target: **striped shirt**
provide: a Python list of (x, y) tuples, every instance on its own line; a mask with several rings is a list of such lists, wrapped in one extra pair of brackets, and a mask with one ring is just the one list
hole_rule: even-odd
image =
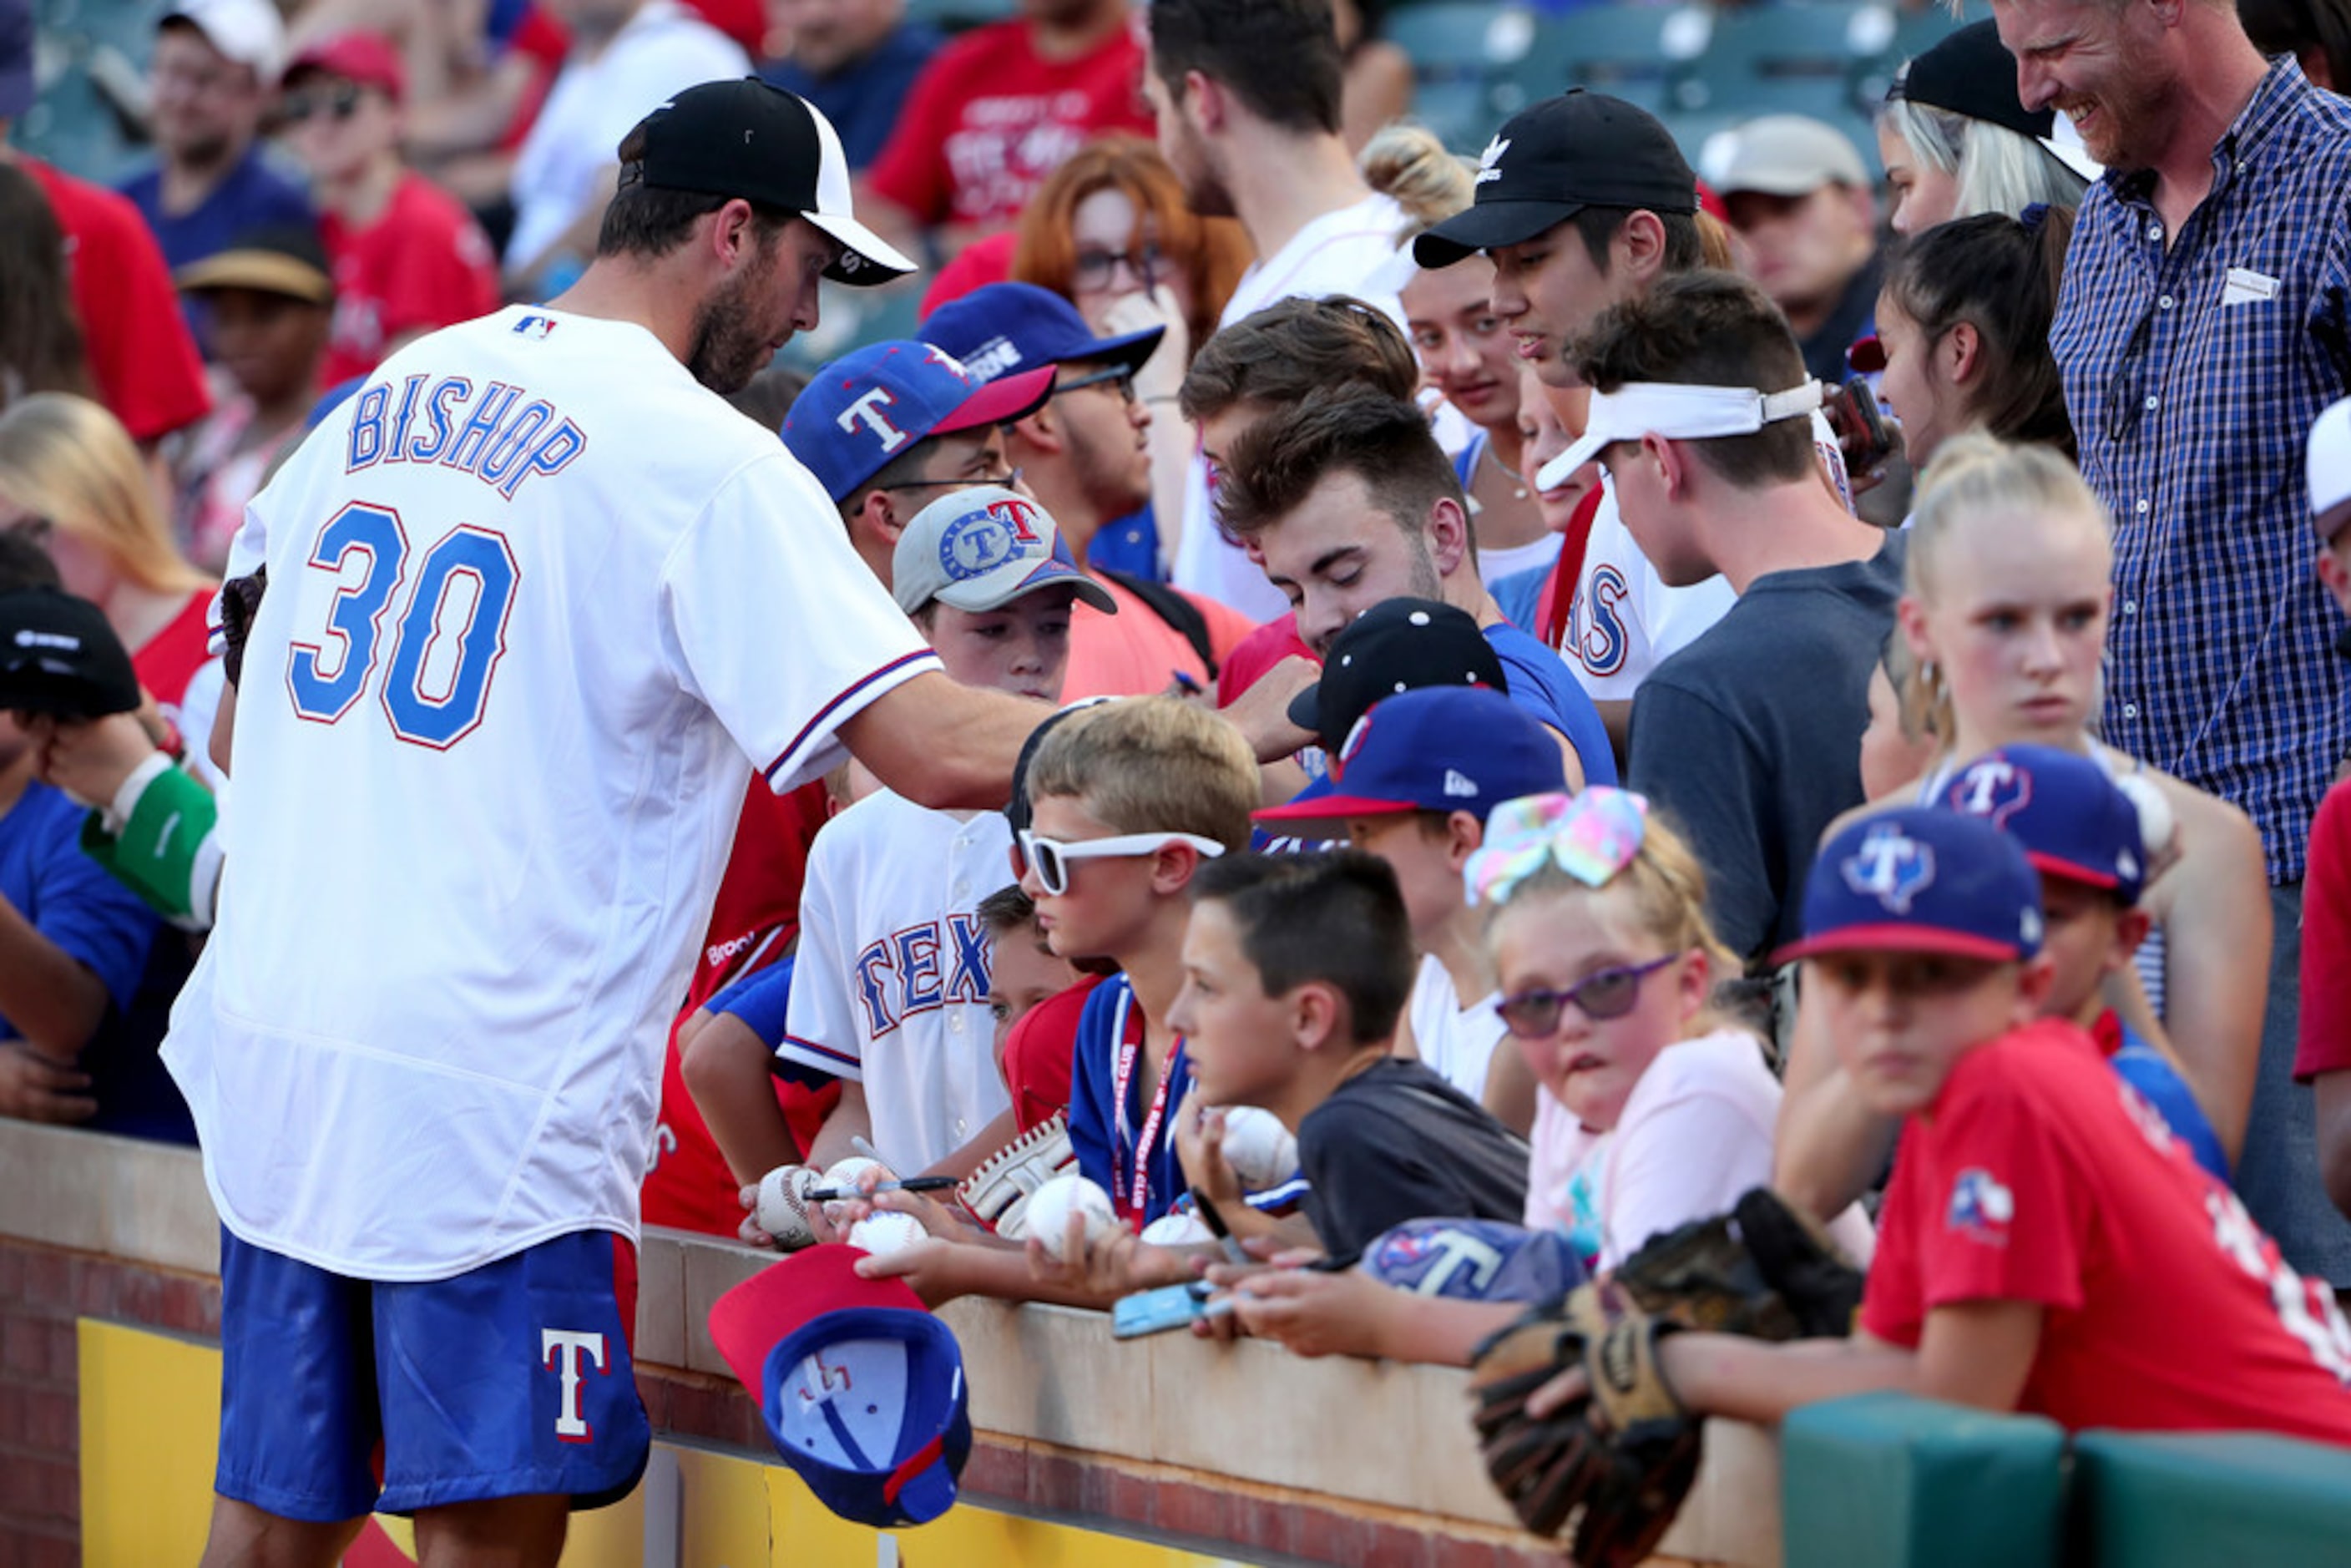
[(2148, 172), (2109, 173), (2090, 190), (2080, 211), (2052, 339), (2087, 479), (2116, 514), (2116, 563), (2105, 737), (2112, 745), (2241, 806), (2262, 831), (2273, 882), (2299, 881), (2311, 818), (2351, 739), (2344, 668), (2332, 648), (2340, 620), (2314, 575), (2304, 468), (2305, 439), (2319, 412), (2351, 388), (2351, 103), (2313, 88), (2290, 57), (2276, 62), (2212, 154), (2213, 185), (2168, 248)]

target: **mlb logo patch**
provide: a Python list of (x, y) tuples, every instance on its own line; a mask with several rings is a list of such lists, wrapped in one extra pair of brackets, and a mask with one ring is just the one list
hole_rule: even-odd
[(1960, 1173), (1954, 1183), (1946, 1218), (1947, 1228), (1989, 1245), (2006, 1246), (2014, 1212), (2013, 1194), (1988, 1171), (1980, 1167), (1971, 1167)]
[(514, 334), (536, 340), (546, 340), (559, 324), (554, 318), (531, 313), (518, 319), (511, 329)]

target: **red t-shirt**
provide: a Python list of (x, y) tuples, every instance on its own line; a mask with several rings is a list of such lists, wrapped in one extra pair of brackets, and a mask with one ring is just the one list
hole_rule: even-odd
[(1009, 1031), (1004, 1054), (1003, 1072), (1011, 1098), (1019, 1131), (1022, 1134), (1068, 1110), (1071, 1097), (1076, 1035), (1086, 1003), (1102, 977), (1084, 977), (1077, 985), (1038, 1004)]
[(181, 612), (132, 653), (132, 665), (141, 685), (167, 709), (178, 708), (194, 674), (207, 660), (207, 616), (216, 591), (208, 587), (194, 591)]
[(419, 174), (404, 172), (384, 212), (371, 225), (355, 230), (332, 212), (321, 215), (320, 235), (331, 260), (337, 297), (321, 383), (329, 387), (373, 371), (395, 339), (494, 313), (501, 304), (496, 262), (482, 232), (462, 204)]
[[(743, 1217), (737, 1185), (684, 1080), (675, 1029), (726, 986), (768, 966), (788, 951), (798, 931), (798, 907), (809, 847), (831, 810), (820, 780), (778, 796), (756, 777), (749, 785), (703, 947), (697, 954), (685, 1002), (673, 1023), (666, 1049), (655, 1157), (642, 1190), (644, 1222), (731, 1238)], [(817, 1090), (774, 1079), (778, 1101), (802, 1151), (810, 1145), (840, 1096), (837, 1084)]]
[(2325, 795), (2314, 819), (2309, 844), (2304, 891), (2300, 967), (2301, 998), (2295, 1077), (2304, 1081), (2318, 1073), (2351, 1069), (2351, 782), (2335, 785)]
[(152, 441), (190, 424), (208, 412), (211, 403), (200, 359), (160, 249), (136, 207), (124, 197), (58, 172), (37, 159), (20, 155), (19, 163), (42, 187), (68, 244), (72, 297), (82, 327), (91, 374), (102, 400), (137, 440)]
[(1240, 640), (1222, 662), (1217, 690), (1218, 706), (1228, 706), (1281, 661), (1293, 655), (1313, 660), (1317, 657), (1298, 635), (1294, 612), (1266, 622)]
[(2152, 1109), (2110, 1069), (2086, 1033), (2062, 1020), (2041, 1020), (1970, 1051), (1955, 1065), (1930, 1113), (1907, 1122), (1863, 1305), (1862, 1326), (1883, 1341), (1915, 1348), (1929, 1309), (1974, 1300), (2027, 1301), (2046, 1308), (2041, 1341), (2019, 1406), (2067, 1427), (2162, 1430), (2260, 1429), (2351, 1446), (2351, 1335), (2326, 1285), (2294, 1275), (2232, 1194), (2200, 1169)]
[(1047, 176), (1085, 142), (1105, 132), (1124, 131), (1149, 137), (1155, 128), (1140, 93), (1144, 52), (1133, 28), (1123, 28), (1089, 54), (1066, 60), (1044, 61), (1032, 47), (1028, 22), (1013, 19), (976, 28), (943, 47), (918, 78), (895, 130), (867, 175), (873, 191), (925, 223), (1003, 226), (1013, 224)]

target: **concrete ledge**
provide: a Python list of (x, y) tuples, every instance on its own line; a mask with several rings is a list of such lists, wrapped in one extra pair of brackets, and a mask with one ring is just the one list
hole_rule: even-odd
[[(1024, 1465), (1094, 1466), (1232, 1498), (1226, 1518), (1291, 1500), (1303, 1509), (1405, 1521), (1488, 1545), (1511, 1541), (1532, 1547), (1484, 1476), (1467, 1416), (1466, 1375), (1456, 1369), (1296, 1357), (1266, 1342), (1208, 1343), (1173, 1333), (1134, 1344), (1113, 1341), (1105, 1313), (967, 1299), (942, 1310), (962, 1343), (971, 1381), (974, 1425), (998, 1453), (1033, 1455)], [(184, 1274), (217, 1274), (218, 1230), (194, 1151), (16, 1123), (0, 1123), (0, 1236)], [(641, 1248), (637, 1360), (664, 1386), (656, 1426), (737, 1444), (758, 1432), (706, 1332), (707, 1310), (719, 1294), (772, 1261), (772, 1256), (712, 1239), (649, 1227)], [(1689, 1562), (1770, 1565), (1781, 1560), (1777, 1444), (1767, 1432), (1718, 1422), (1709, 1425), (1706, 1465), (1664, 1552)], [(985, 1491), (983, 1467), (967, 1479)]]

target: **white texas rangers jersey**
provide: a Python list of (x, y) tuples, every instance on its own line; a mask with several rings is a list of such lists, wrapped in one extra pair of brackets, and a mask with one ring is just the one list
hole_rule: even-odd
[(312, 435), (251, 508), (233, 572), (266, 558), (269, 585), (247, 644), (235, 717), (235, 789), (217, 932), (176, 1009), (165, 1055), (194, 1113), (221, 1218), (245, 1239), (356, 1278), (443, 1278), (570, 1230), (634, 1230), (655, 1116), (664, 1032), (712, 902), (737, 810), (744, 757), (781, 790), (837, 760), (836, 726), (936, 660), (852, 552), (826, 495), (773, 436), (707, 392), (641, 326), (518, 308), (428, 336), (398, 353)]
[(961, 1146), (1010, 1104), (994, 1061), (987, 935), (974, 910), (980, 900), (1009, 882), (1010, 829), (1002, 814), (936, 812), (882, 789), (826, 823), (811, 847), (800, 907), (800, 936), (780, 1058), (862, 1084), (872, 1122), (871, 1141), (901, 1175), (912, 1175)]
[(1595, 512), (1561, 653), (1588, 695), (1596, 701), (1630, 700), (1640, 683), (1664, 659), (1709, 629), (1735, 601), (1736, 594), (1719, 574), (1680, 589), (1666, 585), (1622, 522), (1612, 486), (1606, 489)]

